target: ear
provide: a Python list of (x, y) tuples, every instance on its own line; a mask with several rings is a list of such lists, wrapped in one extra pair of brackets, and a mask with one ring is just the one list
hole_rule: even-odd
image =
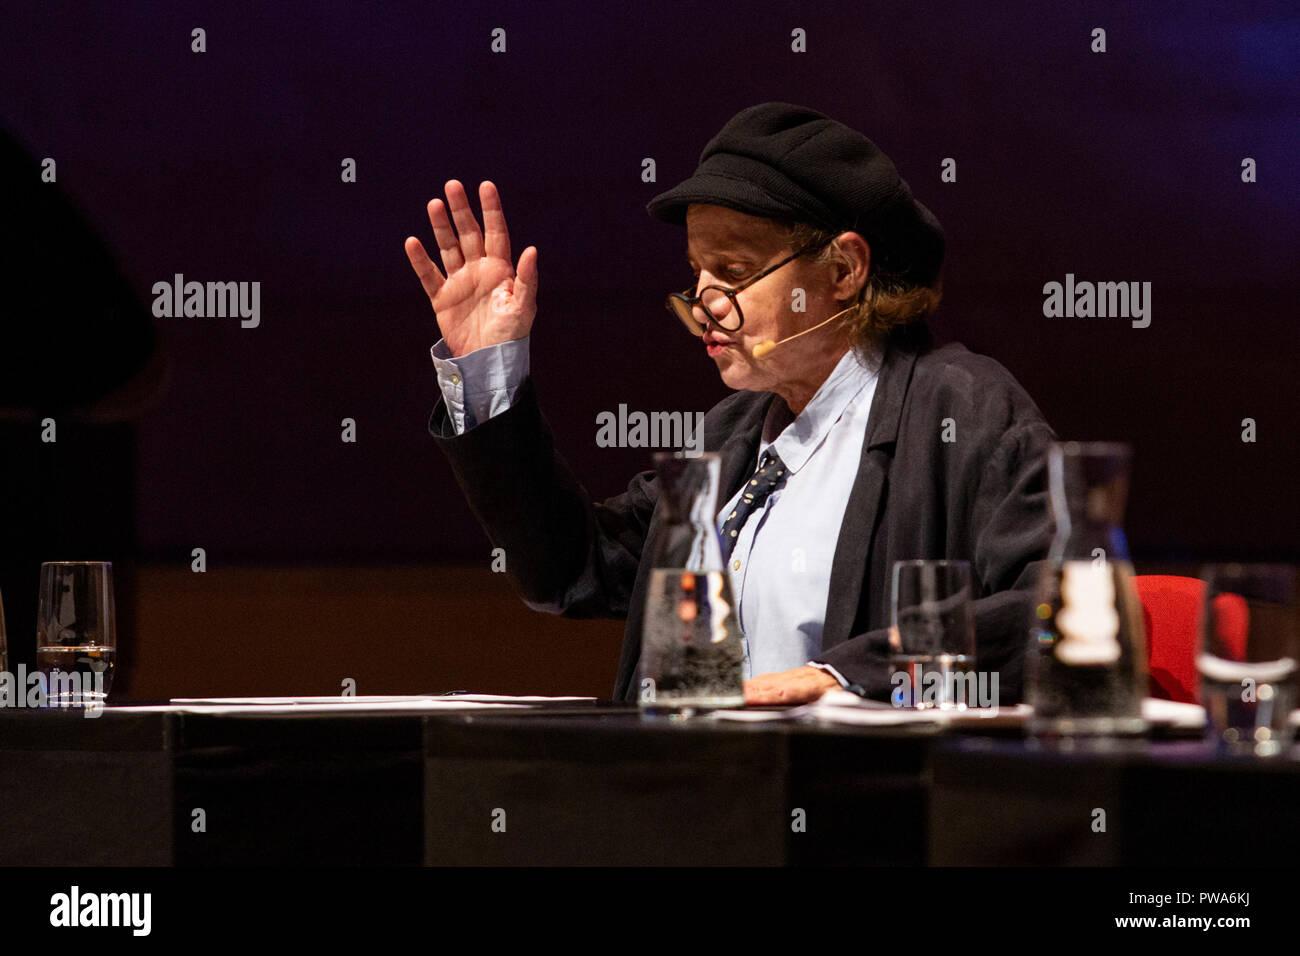
[(836, 261), (836, 269), (832, 278), (836, 299), (852, 299), (866, 282), (871, 267), (871, 252), (869, 244), (860, 234), (851, 231), (840, 234), (834, 242), (834, 247), (839, 254)]

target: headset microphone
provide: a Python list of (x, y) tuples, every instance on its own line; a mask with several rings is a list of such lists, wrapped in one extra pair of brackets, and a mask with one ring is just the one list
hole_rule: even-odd
[(850, 311), (854, 307), (849, 307), (821, 322), (801, 332), (775, 342), (768, 340), (754, 346), (751, 353), (755, 359), (761, 360), (780, 345), (820, 328), (846, 312)]

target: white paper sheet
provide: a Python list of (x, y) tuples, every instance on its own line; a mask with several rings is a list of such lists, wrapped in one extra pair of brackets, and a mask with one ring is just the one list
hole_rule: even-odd
[(425, 712), (495, 709), (529, 710), (525, 704), (478, 702), (457, 697), (444, 698), (412, 698), (377, 701), (363, 699), (348, 704), (299, 702), (281, 703), (238, 702), (234, 703), (176, 702), (160, 705), (142, 705), (108, 706), (105, 710), (142, 713), (163, 712), (218, 715), (229, 714), (253, 715), (264, 714), (343, 714), (402, 711)]
[(187, 705), (200, 704), (223, 705), (326, 705), (355, 706), (359, 704), (422, 701), (454, 701), (488, 703), (516, 703), (525, 704), (551, 702), (572, 702), (595, 701), (592, 697), (513, 696), (484, 694), (447, 694), (443, 695), (390, 695), (279, 697), (186, 698), (171, 698), (170, 703)]
[(889, 705), (873, 706), (880, 702), (865, 702), (866, 707), (834, 701), (827, 703), (820, 701), (783, 711), (750, 709), (715, 711), (712, 716), (718, 720), (741, 722), (819, 720), (859, 726), (890, 726), (912, 724), (937, 724), (990, 723), (996, 720), (1020, 722), (1032, 712), (1027, 706), (970, 709), (963, 711), (929, 709), (917, 710), (893, 707)]
[[(785, 710), (744, 709), (715, 711), (712, 716), (723, 721), (750, 722), (814, 719), (854, 725), (881, 726), (912, 724), (947, 724), (956, 726), (1001, 723), (1021, 723), (1032, 715), (1032, 708), (1024, 703), (1012, 707), (974, 708), (963, 710), (917, 710), (894, 707), (886, 702), (866, 700), (844, 690), (831, 690), (817, 701), (798, 707)], [(1205, 725), (1205, 711), (1200, 705), (1147, 698), (1142, 703), (1143, 717), (1151, 723), (1180, 728), (1199, 728)], [(1300, 715), (1298, 711), (1291, 716), (1294, 721)]]
[(104, 709), (125, 712), (176, 712), (202, 714), (230, 714), (345, 713), (397, 711), (436, 712), (443, 711), (497, 709), (503, 708), (526, 710), (529, 705), (552, 702), (567, 702), (578, 703), (595, 701), (593, 697), (556, 697), (473, 694), (449, 695), (379, 695), (357, 696), (200, 698), (173, 698), (168, 704), (111, 706)]

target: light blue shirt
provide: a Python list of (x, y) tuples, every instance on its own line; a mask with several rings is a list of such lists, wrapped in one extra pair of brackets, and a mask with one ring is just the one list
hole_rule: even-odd
[(431, 349), (431, 356), (436, 369), (439, 383), (456, 434), (461, 434), (509, 408), (519, 387), (528, 376), (529, 368), (528, 336), (520, 339), (478, 349), (458, 358), (454, 357), (442, 338)]
[[(740, 530), (727, 565), (745, 644), (745, 677), (797, 668), (809, 663), (832, 674), (845, 687), (848, 682), (831, 666), (811, 662), (820, 651), (832, 564), (843, 516), (858, 469), (878, 368), (862, 364), (849, 349), (797, 418), (793, 418), (783, 400), (773, 402), (752, 468), (756, 469), (764, 451), (772, 445), (790, 471), (785, 485), (752, 514)], [(443, 339), (430, 349), (448, 414), (458, 435), (509, 408), (529, 371), (528, 337), (452, 357)], [(717, 514), (719, 530), (741, 496), (739, 491)]]
[[(771, 446), (787, 467), (786, 485), (769, 496), (762, 508), (754, 512), (739, 531), (727, 567), (746, 645), (745, 677), (804, 666), (820, 653), (832, 565), (844, 513), (859, 467), (869, 412), (876, 385), (877, 371), (860, 363), (853, 351), (849, 349), (796, 419), (782, 399), (773, 402), (752, 468), (756, 470), (764, 452)], [(719, 513), (719, 528), (739, 502), (744, 485)], [(817, 665), (833, 674), (844, 685), (843, 677), (827, 665)]]

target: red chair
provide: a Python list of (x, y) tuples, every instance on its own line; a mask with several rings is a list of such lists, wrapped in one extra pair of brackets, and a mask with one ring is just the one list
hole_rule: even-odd
[[(1149, 693), (1152, 697), (1197, 704), (1199, 680), (1196, 665), (1199, 641), (1199, 623), (1205, 592), (1205, 582), (1198, 578), (1164, 575), (1144, 575), (1134, 577), (1135, 588), (1142, 604), (1146, 639), (1149, 682)], [(1215, 600), (1219, 623), (1219, 635), (1231, 657), (1239, 659), (1244, 655), (1248, 622), (1248, 609), (1245, 601), (1237, 595), (1221, 594)]]

